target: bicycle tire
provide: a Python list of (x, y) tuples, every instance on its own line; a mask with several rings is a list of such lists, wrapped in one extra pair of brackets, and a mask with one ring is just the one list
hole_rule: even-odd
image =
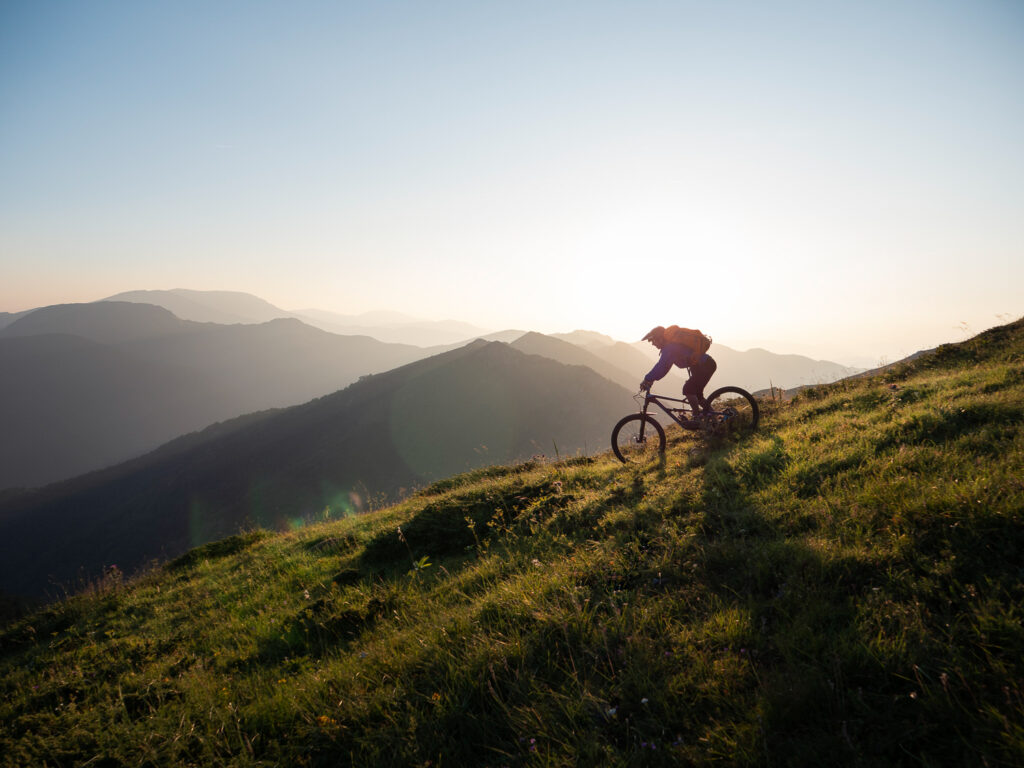
[[(626, 416), (617, 423), (613, 429), (611, 439), (613, 452), (621, 462), (629, 464), (641, 464), (663, 454), (666, 447), (666, 438), (664, 430), (660, 424), (649, 415), (636, 413)], [(652, 427), (657, 436), (657, 441), (648, 430)]]
[(735, 386), (725, 386), (714, 391), (707, 397), (708, 405), (715, 418), (706, 423), (706, 431), (714, 435), (735, 434), (749, 434), (757, 429), (760, 417), (758, 401), (747, 391)]

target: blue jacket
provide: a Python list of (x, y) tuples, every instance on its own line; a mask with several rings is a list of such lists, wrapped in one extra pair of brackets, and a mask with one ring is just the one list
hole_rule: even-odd
[[(694, 353), (693, 349), (681, 343), (666, 343), (662, 349), (659, 360), (645, 377), (645, 381), (657, 381), (664, 377), (674, 364), (684, 369), (691, 366), (690, 361)], [(709, 357), (706, 353), (698, 359), (698, 365), (705, 362)]]

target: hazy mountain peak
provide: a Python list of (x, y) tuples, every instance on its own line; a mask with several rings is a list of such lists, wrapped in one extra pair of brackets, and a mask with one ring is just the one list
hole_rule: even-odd
[(583, 347), (598, 346), (604, 347), (613, 345), (617, 343), (614, 338), (598, 332), (586, 330), (575, 330), (569, 333), (547, 334), (551, 337), (572, 343)]
[(569, 343), (557, 338), (557, 337), (544, 334), (534, 331), (527, 331), (519, 336), (515, 341), (532, 341), (544, 339), (553, 339), (562, 343)]
[(572, 343), (556, 336), (551, 336), (529, 331), (511, 344), (521, 352), (547, 357), (569, 365), (585, 365), (606, 378), (630, 389), (637, 380), (637, 374), (600, 355), (598, 350), (603, 351), (604, 347), (588, 347)]
[(165, 309), (154, 305), (125, 302), (99, 302), (93, 303), (55, 305), (38, 309), (18, 319), (0, 331), (0, 335), (9, 337), (51, 334), (70, 334), (103, 343), (117, 343), (137, 339), (179, 333), (190, 325)]
[(252, 294), (232, 291), (204, 291), (178, 288), (169, 290), (140, 290), (121, 293), (103, 300), (107, 302), (116, 301), (151, 304), (163, 307), (182, 319), (204, 322), (212, 322), (228, 324), (265, 322), (277, 318), (293, 316), (287, 312)]

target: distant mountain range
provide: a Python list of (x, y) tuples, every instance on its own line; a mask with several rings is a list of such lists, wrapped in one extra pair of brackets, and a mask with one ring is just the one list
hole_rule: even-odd
[[(753, 392), (767, 389), (771, 386), (785, 388), (825, 383), (856, 374), (861, 370), (826, 361), (816, 360), (801, 355), (781, 355), (757, 348), (741, 352), (719, 343), (713, 343), (709, 353), (718, 365), (707, 391), (723, 385), (739, 386)], [(654, 366), (658, 356), (657, 349), (645, 342), (628, 344), (591, 332), (578, 331), (570, 334), (556, 334), (547, 338), (561, 341), (600, 360), (605, 367), (601, 373), (635, 391), (647, 372)], [(566, 363), (575, 362), (586, 364), (580, 356), (550, 344), (543, 345), (534, 340), (529, 342), (534, 353), (543, 354)], [(683, 369), (673, 368), (671, 372), (655, 386), (655, 390), (671, 396), (680, 392), (688, 374)]]
[(315, 309), (309, 309), (292, 312), (286, 311), (250, 294), (226, 291), (199, 291), (183, 289), (167, 290), (146, 290), (121, 293), (104, 300), (150, 304), (163, 307), (179, 318), (201, 322), (232, 323), (263, 323), (274, 319), (287, 318), (297, 319), (311, 326), (336, 334), (368, 336), (387, 343), (398, 343), (426, 347), (459, 344), (487, 334), (486, 330), (467, 323), (456, 321), (425, 321), (397, 312), (371, 312), (349, 315)]
[(298, 404), (345, 387), (363, 375), (381, 372), (433, 354), (433, 350), (409, 345), (387, 344), (368, 337), (334, 335), (288, 318), (252, 325), (224, 325), (181, 320), (161, 307), (117, 301), (45, 307), (22, 316), (0, 332), (0, 488), (42, 485), (129, 459), (180, 435), (253, 411)]
[(32, 492), (10, 496), (0, 507), (0, 588), (14, 594), (41, 596), (51, 580), (71, 585), (81, 576), (94, 576), (105, 564), (131, 571), (155, 558), (175, 556), (193, 546), (229, 535), (249, 524), (281, 529), (291, 519), (312, 517), (329, 506), (335, 515), (365, 509), (368, 499), (395, 498), (411, 488), (476, 467), (525, 459), (537, 453), (566, 456), (606, 450), (609, 428), (631, 405), (627, 391), (583, 365), (568, 366), (494, 342), (478, 342), (361, 380), (336, 393), (287, 409), (249, 415), (176, 440), (139, 459)]
[(186, 320), (224, 324), (249, 324), (262, 323), (277, 319), (295, 317), (291, 314), (260, 298), (247, 293), (228, 291), (203, 291), (183, 289), (167, 290), (140, 290), (120, 293), (102, 300), (108, 302), (126, 302), (152, 305), (162, 307), (181, 319)]
[[(235, 291), (131, 291), (96, 303), (61, 305), (0, 316), (0, 478), (0, 488), (41, 486), (138, 456), (166, 441), (216, 422), (259, 410), (294, 405), (341, 389), (359, 378), (465, 345), (478, 330), (485, 338), (513, 343), (516, 349), (571, 365), (584, 365), (633, 392), (657, 356), (648, 344), (628, 344), (591, 330), (551, 335), (511, 330), (490, 333), (459, 322), (423, 322), (399, 313), (378, 312), (347, 316), (314, 310), (291, 314), (253, 295)], [(856, 372), (837, 364), (756, 350), (741, 353), (716, 343), (711, 349), (720, 367), (711, 385), (734, 384), (756, 391), (773, 385), (787, 387), (831, 381)], [(657, 388), (667, 394), (678, 394), (686, 374), (676, 368)], [(310, 326), (311, 321), (326, 327), (365, 331), (368, 335), (340, 335)], [(447, 340), (436, 346), (388, 342), (381, 339)]]
[[(369, 312), (352, 316), (314, 309), (288, 312), (252, 295), (238, 292), (175, 289), (164, 291), (134, 291), (115, 295), (106, 300), (140, 302), (162, 306), (182, 319), (206, 322), (235, 323), (260, 323), (277, 318), (290, 317), (329, 332), (347, 335), (367, 335), (380, 341), (428, 347), (451, 348), (477, 338), (514, 342), (527, 331), (505, 331), (497, 333), (459, 321), (425, 321), (397, 312)], [(716, 342), (710, 351), (719, 367), (713, 381), (717, 385), (731, 384), (755, 391), (765, 390), (772, 386), (786, 388), (826, 383), (858, 373), (864, 370), (800, 355), (778, 354), (759, 348), (741, 351)], [(629, 374), (633, 389), (654, 363), (657, 351), (645, 342), (625, 343), (595, 331), (577, 330), (549, 336), (587, 351), (616, 372), (609, 378), (625, 385), (624, 372)], [(686, 373), (675, 368), (660, 386), (665, 392), (681, 390)], [(568, 363), (575, 353), (549, 346), (547, 356)], [(535, 338), (525, 343), (537, 345), (541, 342)], [(534, 353), (546, 354), (537, 346)]]

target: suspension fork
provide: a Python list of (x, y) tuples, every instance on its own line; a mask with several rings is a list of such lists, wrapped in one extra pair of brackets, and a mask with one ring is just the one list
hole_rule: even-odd
[(645, 397), (641, 409), (641, 414), (644, 416), (650, 415), (648, 413), (650, 405), (653, 399), (649, 391), (645, 393)]
[[(650, 391), (648, 390), (645, 394), (644, 402), (641, 408), (641, 416), (645, 417), (648, 415), (648, 411), (651, 400)], [(639, 442), (644, 442), (647, 420), (645, 418), (641, 418), (638, 433), (638, 438)]]

